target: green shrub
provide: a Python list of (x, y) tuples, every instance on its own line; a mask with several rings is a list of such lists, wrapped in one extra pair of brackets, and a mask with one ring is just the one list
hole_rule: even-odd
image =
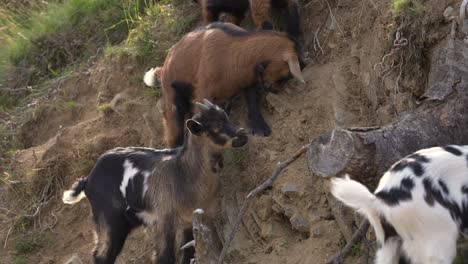
[(13, 12), (0, 6), (0, 27), (7, 28), (0, 32), (0, 41), (5, 47), (0, 50), (0, 77), (6, 78), (10, 77), (8, 81), (13, 80), (15, 86), (34, 85), (45, 79), (58, 76), (64, 68), (83, 59), (95, 55), (99, 49), (107, 44), (117, 44), (126, 38), (128, 31), (132, 26), (133, 18), (139, 16), (146, 6), (151, 4), (151, 0), (69, 0), (61, 2), (50, 3), (44, 7), (27, 10), (19, 9)]
[(421, 0), (394, 0), (393, 3), (393, 15), (396, 16), (400, 15), (402, 13), (407, 13), (411, 15), (421, 16), (424, 12), (424, 6)]

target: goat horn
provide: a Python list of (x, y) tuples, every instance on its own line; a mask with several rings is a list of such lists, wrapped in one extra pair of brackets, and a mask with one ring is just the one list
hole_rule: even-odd
[(208, 100), (207, 99), (203, 99), (204, 104), (210, 106), (210, 107), (214, 107), (215, 105)]
[(201, 107), (199, 108), (203, 111), (205, 111), (209, 110), (209, 107), (207, 105), (197, 102), (195, 104), (199, 107)]
[(302, 75), (300, 68), (299, 62), (296, 56), (292, 56), (288, 59), (288, 63), (291, 74), (298, 80), (302, 83), (304, 84), (306, 83)]
[(187, 243), (183, 246), (179, 249), (181, 250), (184, 250), (191, 247), (195, 247), (195, 240), (193, 240)]

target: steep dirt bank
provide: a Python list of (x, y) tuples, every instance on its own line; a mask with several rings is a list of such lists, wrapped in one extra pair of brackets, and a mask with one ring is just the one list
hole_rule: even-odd
[[(223, 186), (219, 201), (219, 217), (216, 221), (219, 232), (225, 235), (246, 194), (270, 175), (275, 163), (286, 158), (298, 148), (313, 138), (337, 126), (371, 126), (389, 123), (397, 116), (416, 107), (416, 99), (425, 80), (425, 62), (432, 46), (449, 32), (442, 15), (444, 9), (455, 1), (426, 1), (429, 10), (418, 27), (401, 28), (402, 37), (410, 39), (406, 55), (412, 59), (403, 61), (399, 53), (389, 57), (380, 65), (385, 54), (389, 53), (398, 27), (391, 14), (391, 2), (340, 0), (342, 1), (312, 1), (302, 3), (304, 38), (304, 49), (310, 59), (304, 73), (307, 85), (299, 85), (294, 81), (289, 82), (280, 93), (267, 95), (264, 105), (265, 118), (274, 132), (270, 138), (252, 138), (246, 148), (226, 154), (226, 166), (222, 175)], [(75, 179), (88, 173), (99, 154), (112, 147), (133, 145), (162, 147), (161, 116), (156, 105), (156, 93), (143, 85), (141, 78), (146, 66), (123, 60), (106, 60), (91, 66), (89, 70), (73, 75), (60, 84), (47, 100), (40, 101), (32, 119), (21, 127), (21, 137), (28, 148), (19, 152), (14, 158), (12, 176), (25, 183), (16, 188), (20, 194), (6, 188), (1, 193), (0, 207), (15, 208), (13, 204), (23, 205), (15, 198), (39, 189), (45, 189), (44, 197), (52, 197), (33, 221), (27, 220), (25, 228), (17, 232), (0, 232), (0, 241), (9, 240), (0, 257), (0, 262), (13, 263), (15, 243), (22, 233), (30, 235), (32, 229), (42, 231), (38, 249), (27, 257), (27, 263), (62, 263), (75, 253), (88, 263), (93, 243), (93, 226), (87, 201), (71, 207), (63, 205), (58, 198), (64, 187), (68, 187)], [(246, 214), (241, 228), (235, 239), (228, 258), (230, 263), (323, 263), (338, 251), (344, 240), (327, 199), (328, 183), (308, 173), (303, 157), (284, 172), (272, 188), (265, 193)], [(151, 236), (140, 230), (132, 234), (118, 263), (147, 263), (151, 246)], [(245, 125), (245, 107), (242, 100), (237, 100), (232, 113), (234, 120)], [(357, 249), (351, 262), (364, 253)]]

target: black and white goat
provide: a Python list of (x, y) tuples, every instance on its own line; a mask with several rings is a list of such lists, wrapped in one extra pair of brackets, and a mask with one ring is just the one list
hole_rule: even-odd
[(420, 150), (395, 163), (382, 177), (376, 190), (373, 194), (363, 185), (347, 177), (333, 179), (331, 191), (334, 196), (345, 204), (364, 214), (369, 220), (375, 231), (378, 244), (375, 264), (395, 264), (400, 263), (423, 264), (450, 264), (456, 256), (456, 243), (459, 233), (468, 234), (468, 146), (458, 146), (452, 145), (444, 147), (436, 147)]
[[(93, 254), (95, 263), (114, 263), (121, 250), (130, 231), (143, 224), (153, 229), (156, 247), (157, 263), (176, 263), (176, 250), (190, 238), (192, 212), (198, 208), (210, 209), (219, 186), (218, 172), (222, 164), (222, 151), (227, 148), (244, 146), (249, 139), (243, 129), (235, 126), (221, 108), (205, 100), (203, 104), (197, 103), (200, 111), (193, 118), (186, 121), (187, 132), (184, 144), (179, 148), (159, 150), (148, 148), (129, 147), (110, 150), (100, 157), (88, 177), (78, 180), (70, 190), (63, 192), (63, 203), (72, 204), (86, 196), (91, 204), (94, 221), (96, 225), (97, 243)], [(183, 235), (186, 241), (181, 241)]]

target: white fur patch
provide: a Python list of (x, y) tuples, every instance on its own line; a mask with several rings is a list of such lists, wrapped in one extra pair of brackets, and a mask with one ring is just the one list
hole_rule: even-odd
[(73, 196), (74, 191), (72, 190), (68, 190), (64, 192), (63, 195), (62, 199), (63, 203), (68, 204), (74, 204), (78, 202), (82, 199), (86, 197), (84, 191), (80, 192), (77, 196)]
[(146, 211), (142, 211), (142, 212), (137, 213), (137, 216), (147, 225), (153, 225), (157, 220), (157, 214)]
[(129, 160), (125, 160), (123, 165), (124, 171), (124, 173), (122, 181), (120, 186), (120, 190), (123, 196), (126, 197), (126, 189), (128, 185), (130, 179), (131, 179), (140, 171), (135, 167), (133, 165)]
[(144, 177), (143, 189), (142, 198), (144, 199), (146, 193), (148, 189), (148, 185), (147, 181), (150, 174), (150, 172), (146, 171), (145, 171), (142, 173)]
[(166, 161), (170, 160), (174, 158), (174, 156), (170, 155), (166, 156), (165, 155), (162, 159), (162, 161)]
[(156, 83), (155, 80), (156, 74), (155, 76), (156, 70), (156, 68), (153, 68), (151, 69), (145, 73), (144, 78), (143, 77), (144, 82), (147, 86), (154, 87)]

